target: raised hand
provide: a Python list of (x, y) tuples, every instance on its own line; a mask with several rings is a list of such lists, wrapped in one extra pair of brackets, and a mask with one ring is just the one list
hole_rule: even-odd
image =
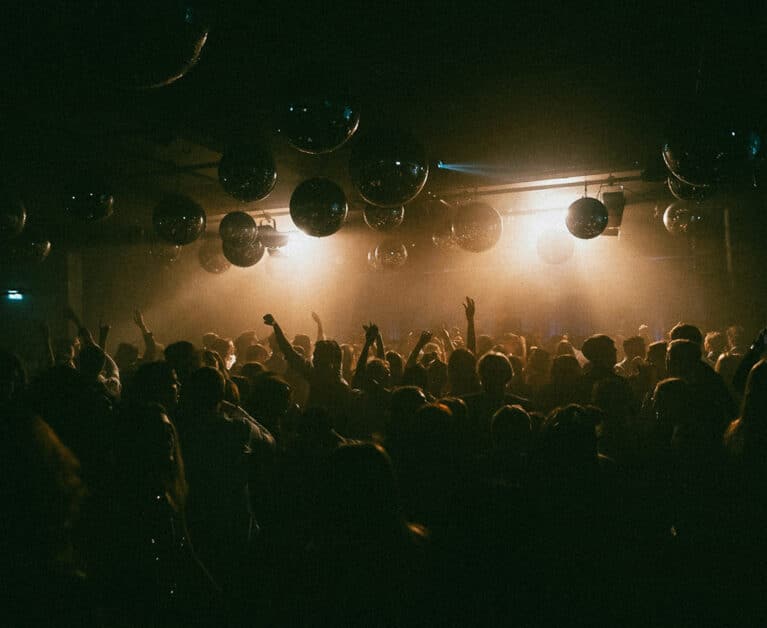
[(372, 344), (375, 340), (379, 334), (379, 330), (376, 324), (369, 322), (368, 325), (363, 325), (363, 329), (365, 330), (366, 343)]
[(263, 322), (267, 325), (273, 327), (276, 325), (276, 321), (273, 316), (273, 315), (269, 314), (265, 314), (263, 318)]
[(133, 321), (139, 328), (142, 333), (145, 335), (148, 331), (142, 312), (140, 310), (136, 309), (133, 314)]
[(421, 334), (419, 338), (419, 344), (422, 346), (426, 344), (432, 339), (433, 335), (430, 331), (425, 330), (421, 332)]
[(469, 319), (473, 319), (475, 315), (475, 304), (474, 300), (467, 296), (464, 304), (463, 305), (465, 310), (466, 318)]
[(99, 333), (100, 337), (105, 336), (107, 336), (111, 329), (111, 327), (108, 323), (104, 323), (102, 319), (100, 317), (99, 322)]
[(311, 314), (311, 316), (314, 322), (318, 324), (321, 324), (321, 321), (319, 316), (316, 312), (312, 311)]

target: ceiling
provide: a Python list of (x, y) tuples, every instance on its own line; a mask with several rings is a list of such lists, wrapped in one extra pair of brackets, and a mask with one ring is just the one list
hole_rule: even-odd
[(767, 105), (767, 64), (762, 45), (767, 33), (767, 7), (737, 10), (710, 3), (574, 3), (556, 2), (398, 3), (232, 2), (202, 6), (210, 31), (199, 62), (186, 76), (168, 86), (141, 91), (118, 89), (93, 72), (83, 53), (101, 33), (88, 11), (100, 3), (29, 2), (9, 9), (9, 35), (2, 43), (7, 96), (2, 102), (3, 166), (9, 186), (20, 189), (32, 211), (51, 216), (59, 212), (61, 192), (72, 178), (103, 177), (112, 186), (117, 201), (113, 227), (147, 227), (152, 207), (165, 192), (178, 191), (192, 196), (214, 217), (241, 206), (219, 187), (215, 165), (227, 145), (242, 138), (257, 139), (273, 148), (278, 172), (278, 185), (266, 200), (245, 206), (249, 210), (284, 210), (294, 187), (306, 177), (321, 175), (336, 179), (346, 191), (353, 209), (362, 206), (346, 172), (351, 142), (330, 155), (313, 156), (295, 152), (275, 130), (273, 111), (285, 94), (306, 85), (345, 89), (359, 101), (362, 130), (384, 124), (408, 128), (422, 142), (432, 162), (477, 163), (485, 173), (471, 176), (432, 168), (427, 189), (443, 195), (556, 177), (646, 170), (656, 166), (664, 133), (685, 113), (697, 90), (701, 101), (725, 103), (740, 116), (757, 118)]

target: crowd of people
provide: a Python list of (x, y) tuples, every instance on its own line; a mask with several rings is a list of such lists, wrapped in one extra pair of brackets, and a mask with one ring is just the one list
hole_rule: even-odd
[(321, 318), (312, 312), (317, 336), (291, 335), (268, 313), (260, 327), (231, 339), (209, 332), (198, 342), (158, 343), (140, 311), (133, 316), (145, 346), (120, 343), (111, 356), (107, 349), (109, 327), (100, 327), (98, 342), (70, 308), (65, 314), (78, 332), (64, 341), (46, 340), (48, 368), (30, 378), (14, 353), (0, 352), (2, 550), (5, 562), (0, 624), (11, 626), (306, 626), (673, 625), (754, 625), (764, 620), (767, 452), (767, 328), (750, 345), (738, 325), (704, 334), (697, 326), (679, 322), (661, 339), (652, 338), (646, 325), (616, 343), (617, 334), (539, 339), (512, 331), (495, 338), (475, 332), (475, 301), (466, 298), (461, 326), (413, 333), (389, 345), (374, 321), (361, 326), (359, 340), (342, 343), (326, 338)]

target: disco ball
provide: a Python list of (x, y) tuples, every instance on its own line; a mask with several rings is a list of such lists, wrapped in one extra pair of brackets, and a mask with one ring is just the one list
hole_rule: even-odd
[(360, 119), (359, 111), (349, 98), (306, 96), (302, 98), (291, 99), (283, 105), (278, 113), (280, 132), (284, 134), (291, 145), (298, 150), (310, 154), (319, 154), (332, 152), (345, 144), (357, 130)]
[(64, 202), (64, 210), (67, 215), (75, 220), (83, 222), (96, 222), (108, 218), (113, 214), (114, 206), (114, 199), (113, 195), (103, 190), (97, 189), (88, 189), (75, 191), (66, 195)]
[(262, 259), (266, 250), (263, 244), (257, 238), (254, 242), (241, 246), (237, 246), (230, 242), (223, 241), (223, 254), (227, 260), (237, 267), (249, 267), (254, 265)]
[(403, 206), (387, 207), (380, 207), (373, 205), (366, 205), (363, 211), (363, 218), (368, 227), (376, 231), (388, 231), (400, 226), (403, 222), (405, 214), (405, 209)]
[(671, 204), (664, 212), (663, 217), (663, 224), (667, 231), (672, 235), (691, 235), (696, 233), (705, 221), (705, 216), (700, 205), (693, 203), (679, 201)]
[(290, 214), (293, 221), (300, 230), (313, 237), (325, 237), (336, 233), (345, 222), (348, 211), (347, 201), (343, 191), (338, 185), (328, 179), (319, 177), (304, 181), (295, 188), (290, 200)]
[[(486, 251), (494, 247), (501, 237), (503, 230), (503, 221), (498, 211), (486, 203), (478, 202), (471, 202), (458, 208), (453, 223), (453, 233), (458, 246), (467, 251), (478, 253)], [(443, 234), (448, 235), (447, 230)]]
[(373, 205), (384, 207), (400, 206), (413, 200), (422, 190), (427, 180), (429, 169), (424, 150), (418, 142), (409, 134), (393, 131), (375, 131), (367, 134), (359, 139), (352, 149), (349, 165), (351, 178), (357, 190), (365, 201)]
[(218, 174), (221, 185), (228, 194), (237, 199), (244, 202), (250, 202), (263, 200), (271, 193), (276, 183), (277, 177), (276, 167), (272, 154), (264, 147), (254, 144), (240, 144), (230, 147), (225, 151), (219, 164)]
[(546, 263), (554, 265), (561, 264), (573, 257), (575, 245), (572, 236), (562, 230), (550, 229), (541, 234), (538, 239), (536, 246), (539, 257)]
[(258, 238), (271, 255), (275, 255), (285, 247), (289, 242), (289, 234), (278, 232), (273, 224), (265, 223), (261, 223), (258, 227)]
[(179, 245), (171, 244), (159, 239), (155, 239), (150, 243), (149, 250), (149, 256), (164, 265), (170, 265), (176, 262), (180, 258), (181, 248)]
[(213, 274), (222, 274), (232, 266), (228, 260), (224, 255), (221, 241), (217, 238), (210, 238), (204, 240), (198, 252), (198, 257), (201, 267), (207, 272)]
[(255, 221), (250, 215), (245, 212), (236, 211), (226, 214), (219, 224), (219, 233), (222, 240), (238, 247), (253, 243), (256, 239), (258, 235), (258, 228)]
[(596, 237), (603, 233), (607, 226), (608, 222), (608, 211), (605, 205), (595, 198), (588, 197), (584, 197), (575, 201), (569, 206), (566, 219), (566, 226), (570, 233), (576, 237), (582, 239), (591, 239)]
[(387, 270), (393, 270), (401, 268), (406, 264), (408, 257), (408, 251), (406, 245), (397, 239), (388, 238), (382, 242), (375, 248), (374, 257), (380, 268)]
[(106, 82), (128, 89), (146, 89), (166, 86), (181, 78), (198, 62), (208, 35), (207, 20), (197, 1), (190, 0), (106, 0), (95, 3), (90, 20), (83, 26), (87, 39), (86, 50), (89, 62), (94, 63)]
[(663, 146), (662, 155), (668, 170), (679, 180), (691, 186), (702, 187), (719, 183), (735, 183), (747, 180), (753, 170), (754, 162), (761, 152), (762, 141), (760, 135), (752, 130), (705, 120), (691, 123), (673, 133)]
[(709, 190), (708, 186), (704, 187), (700, 187), (692, 186), (676, 178), (676, 177), (672, 175), (667, 178), (667, 183), (669, 190), (673, 196), (679, 200), (688, 200), (703, 201), (707, 195)]
[(173, 244), (186, 245), (196, 240), (204, 233), (206, 226), (206, 215), (202, 207), (188, 197), (180, 195), (171, 195), (164, 198), (155, 208), (153, 212), (153, 223), (156, 233), (163, 239)]
[(50, 240), (40, 234), (40, 235), (26, 231), (20, 236), (10, 241), (4, 246), (0, 255), (3, 262), (13, 266), (31, 266), (42, 263), (50, 254), (52, 247)]
[(23, 230), (26, 223), (27, 215), (25, 206), (19, 199), (12, 196), (5, 196), (0, 209), (0, 240), (5, 240), (13, 238), (19, 235)]
[(368, 251), (367, 256), (367, 264), (370, 269), (377, 272), (382, 270), (383, 268), (379, 260), (376, 255), (376, 250), (375, 248)]

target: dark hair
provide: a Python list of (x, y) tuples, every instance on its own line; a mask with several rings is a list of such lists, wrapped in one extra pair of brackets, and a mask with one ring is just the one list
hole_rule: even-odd
[(508, 383), (511, 379), (513, 375), (511, 364), (506, 356), (500, 353), (486, 353), (479, 361), (477, 365), (477, 372), (483, 385), (495, 383), (500, 383), (502, 379), (504, 383)]
[(590, 337), (584, 341), (581, 349), (584, 357), (591, 362), (600, 363), (606, 363), (612, 359), (612, 353), (615, 344), (612, 338), (603, 334), (597, 334)]
[(692, 368), (694, 368), (701, 359), (701, 345), (695, 342), (687, 339), (674, 340), (668, 345), (667, 352), (667, 370), (670, 376), (682, 376), (689, 375)]
[(202, 367), (194, 372), (190, 375), (182, 390), (184, 403), (186, 405), (190, 404), (194, 407), (198, 407), (204, 410), (208, 410), (212, 409), (224, 400), (226, 384), (224, 377), (218, 370), (210, 367)]
[(670, 340), (688, 340), (699, 345), (703, 345), (703, 337), (700, 329), (692, 324), (680, 322), (670, 330), (669, 335)]
[(90, 345), (83, 348), (80, 352), (78, 358), (79, 370), (85, 377), (94, 378), (98, 376), (105, 366), (106, 358), (104, 351), (99, 347), (94, 345)]

